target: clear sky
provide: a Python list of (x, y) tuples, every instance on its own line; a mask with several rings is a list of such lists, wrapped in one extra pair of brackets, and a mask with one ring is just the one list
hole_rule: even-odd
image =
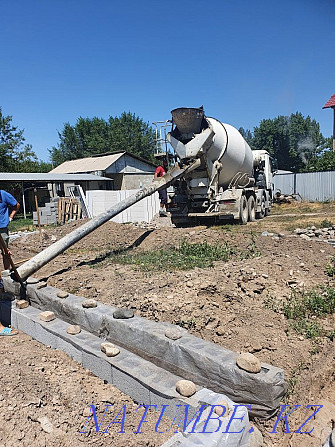
[(170, 118), (170, 109), (183, 106), (196, 107), (203, 105), (206, 113), (232, 125), (252, 129), (263, 119), (299, 111), (305, 116), (309, 115), (320, 123), (322, 133), (328, 138), (332, 132), (332, 110), (321, 108), (335, 91), (335, 0), (172, 0), (168, 1), (150, 0), (0, 0), (0, 31), (1, 41), (0, 78), (0, 104), (4, 114), (13, 116), (13, 123), (25, 131), (26, 142), (32, 145), (39, 158), (48, 161), (48, 150), (59, 142), (58, 133), (66, 121), (74, 125), (78, 117), (101, 117), (106, 119), (129, 111), (149, 122)]

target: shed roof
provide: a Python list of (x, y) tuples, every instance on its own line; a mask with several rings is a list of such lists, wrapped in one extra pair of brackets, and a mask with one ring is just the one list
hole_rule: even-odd
[(328, 101), (323, 107), (324, 108), (330, 108), (335, 107), (335, 94), (333, 95), (332, 95), (330, 99)]
[(0, 181), (15, 182), (28, 182), (45, 183), (60, 182), (87, 181), (109, 181), (110, 178), (89, 174), (76, 174), (50, 173), (0, 173)]
[(73, 160), (66, 161), (49, 172), (52, 173), (70, 173), (68, 172), (77, 173), (82, 172), (103, 171), (105, 170), (114, 163), (122, 156), (126, 153), (124, 152), (117, 153), (103, 156), (95, 157), (90, 157)]

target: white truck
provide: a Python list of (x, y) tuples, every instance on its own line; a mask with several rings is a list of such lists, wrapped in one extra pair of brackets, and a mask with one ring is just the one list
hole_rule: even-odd
[(186, 224), (193, 220), (197, 221), (208, 218), (219, 220), (232, 219), (238, 220), (242, 224), (262, 218), (270, 212), (273, 196), (273, 178), (270, 155), (266, 150), (252, 151), (238, 130), (228, 124), (222, 123), (213, 118), (206, 117), (202, 108), (179, 108), (172, 110), (172, 129), (166, 136), (174, 151), (175, 158), (180, 168), (194, 160), (200, 160), (200, 166), (174, 183), (174, 191), (168, 206), (174, 224)]

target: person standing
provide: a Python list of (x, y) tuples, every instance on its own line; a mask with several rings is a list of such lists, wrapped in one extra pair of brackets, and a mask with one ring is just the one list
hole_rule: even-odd
[[(13, 220), (14, 217), (19, 210), (20, 206), (16, 199), (9, 193), (3, 190), (0, 190), (0, 233), (2, 237), (7, 248), (8, 248), (9, 237), (8, 230), (8, 226), (9, 222)], [(6, 270), (10, 268), (10, 261), (7, 255), (2, 251), (4, 269)]]
[[(160, 208), (159, 215), (162, 216), (167, 216), (166, 210), (167, 198), (167, 189), (165, 188), (163, 189), (158, 191), (159, 195), (160, 203)], [(161, 164), (157, 167), (154, 176), (154, 178), (158, 178), (163, 177), (166, 173), (168, 169), (168, 162), (166, 157), (164, 157)]]
[[(0, 190), (0, 233), (5, 244), (8, 249), (9, 240), (8, 227), (9, 222), (12, 221), (20, 206), (16, 199), (10, 194), (4, 190)], [(19, 331), (4, 326), (0, 321), (0, 336), (8, 336), (17, 335)], [(6, 255), (2, 249), (2, 253), (4, 268), (5, 270), (10, 268), (10, 261), (7, 254)], [(0, 300), (4, 289), (3, 281), (0, 273)]]

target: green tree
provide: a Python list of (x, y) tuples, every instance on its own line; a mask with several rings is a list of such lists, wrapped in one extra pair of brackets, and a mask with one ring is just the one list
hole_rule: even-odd
[(332, 148), (333, 148), (333, 138), (327, 138), (324, 145), (318, 151), (309, 161), (307, 168), (308, 171), (318, 171), (335, 170), (335, 153)]
[(316, 157), (324, 147), (326, 141), (320, 131), (319, 124), (308, 116), (305, 119), (302, 114), (298, 112), (289, 116), (279, 116), (273, 119), (266, 119), (262, 120), (259, 126), (254, 128), (254, 137), (252, 143), (252, 149), (266, 149), (272, 156), (278, 160), (278, 165), (280, 169), (285, 169), (297, 172), (308, 169), (311, 160)]
[(244, 129), (243, 127), (240, 127), (238, 130), (249, 145), (252, 146), (253, 142), (253, 136), (252, 132), (248, 129)]
[(12, 116), (7, 116), (3, 114), (1, 106), (0, 109), (0, 172), (43, 172), (48, 169), (49, 165), (41, 161), (39, 161), (31, 145), (25, 143), (25, 139), (23, 135), (23, 130), (20, 129), (12, 124)]
[(95, 117), (93, 119), (79, 117), (74, 127), (67, 123), (59, 134), (60, 141), (57, 146), (52, 148), (49, 152), (52, 160), (55, 165), (60, 164), (67, 160), (76, 159), (116, 151), (127, 151), (133, 154), (147, 159), (152, 161), (155, 145), (155, 134), (152, 128), (140, 118), (131, 113), (123, 113), (118, 117), (109, 117), (108, 121)]

